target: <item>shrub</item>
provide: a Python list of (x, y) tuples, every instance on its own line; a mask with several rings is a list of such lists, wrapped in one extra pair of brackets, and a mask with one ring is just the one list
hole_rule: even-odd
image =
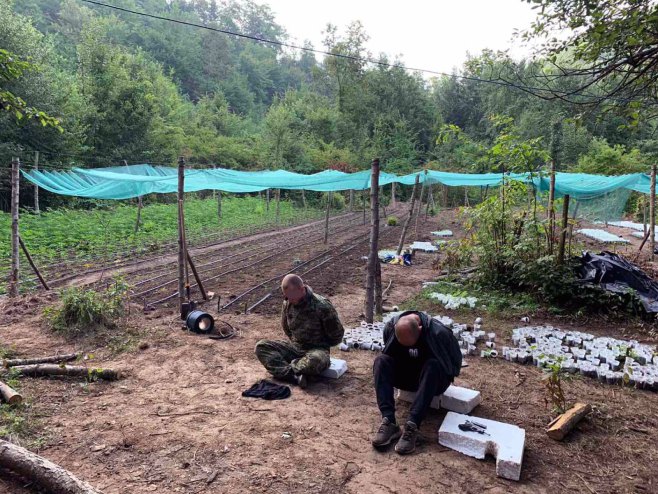
[[(331, 205), (332, 210), (343, 210), (346, 205), (346, 200), (344, 196), (338, 192), (334, 192), (333, 195)], [(322, 208), (326, 208), (327, 202), (327, 198), (329, 197), (329, 193), (323, 193), (321, 197), (321, 204)]]
[(52, 330), (72, 335), (89, 333), (101, 328), (106, 328), (110, 329), (116, 327), (116, 321), (124, 314), (125, 306), (125, 299), (128, 287), (122, 280), (118, 279), (104, 292), (98, 292), (87, 288), (77, 287), (66, 289), (61, 294), (60, 305), (46, 308), (44, 312)]
[(387, 225), (390, 226), (396, 226), (398, 223), (398, 218), (394, 216), (389, 216), (387, 219)]

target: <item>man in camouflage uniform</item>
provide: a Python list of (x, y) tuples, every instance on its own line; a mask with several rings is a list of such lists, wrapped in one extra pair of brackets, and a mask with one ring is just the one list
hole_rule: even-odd
[(299, 276), (291, 274), (284, 277), (281, 286), (284, 297), (282, 313), (282, 329), (290, 341), (270, 340), (261, 340), (256, 344), (255, 353), (261, 363), (275, 378), (304, 387), (307, 385), (307, 376), (319, 375), (330, 366), (330, 347), (339, 344), (343, 338), (344, 330), (335, 309), (327, 299), (314, 293)]

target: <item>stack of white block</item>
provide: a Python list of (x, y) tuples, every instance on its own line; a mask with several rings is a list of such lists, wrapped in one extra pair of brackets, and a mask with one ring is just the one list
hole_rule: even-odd
[[(439, 430), (438, 437), (440, 444), (472, 457), (483, 459), (488, 454), (496, 457), (496, 474), (504, 478), (519, 481), (523, 457), (525, 438), (525, 431), (516, 426), (482, 418), (463, 415), (458, 413), (448, 412)], [(459, 424), (464, 424), (467, 419), (486, 426), (487, 435), (472, 431), (463, 431), (459, 428)]]
[[(452, 385), (441, 395), (435, 396), (431, 403), (430, 407), (437, 409), (442, 408), (455, 412), (467, 414), (471, 412), (476, 406), (480, 404), (482, 400), (480, 392), (462, 387)], [(396, 389), (396, 398), (403, 401), (412, 402), (417, 394), (413, 392)]]

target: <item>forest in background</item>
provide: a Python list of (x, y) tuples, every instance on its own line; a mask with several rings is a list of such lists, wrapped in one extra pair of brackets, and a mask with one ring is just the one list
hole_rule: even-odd
[[(558, 170), (616, 174), (648, 170), (658, 148), (653, 119), (642, 119), (637, 111), (611, 112), (603, 105), (578, 105), (561, 101), (546, 101), (509, 84), (484, 83), (479, 80), (509, 80), (543, 70), (548, 60), (512, 60), (504, 53), (486, 50), (472, 57), (451, 75), (429, 78), (392, 66), (405, 61), (367, 52), (367, 18), (344, 27), (327, 25), (323, 50), (351, 58), (316, 57), (313, 53), (239, 38), (217, 32), (111, 10), (76, 0), (0, 0), (0, 47), (33, 65), (28, 71), (2, 86), (61, 121), (61, 130), (4, 111), (0, 116), (0, 156), (5, 172), (12, 156), (19, 155), (29, 168), (37, 149), (42, 167), (61, 168), (71, 166), (93, 167), (135, 163), (171, 164), (182, 154), (194, 166), (219, 166), (246, 170), (280, 168), (307, 173), (330, 168), (352, 171), (367, 167), (372, 157), (379, 156), (386, 172), (408, 173), (421, 167), (468, 172), (500, 171), (514, 149), (530, 146), (534, 150), (523, 163), (527, 169), (537, 169), (554, 159)], [(250, 1), (182, 0), (113, 0), (114, 5), (280, 42), (289, 41), (285, 28), (277, 23), (269, 6)], [(507, 146), (507, 153), (494, 152), (496, 147)], [(378, 64), (357, 60), (366, 58), (383, 62)], [(569, 90), (571, 81), (564, 80), (564, 90)]]

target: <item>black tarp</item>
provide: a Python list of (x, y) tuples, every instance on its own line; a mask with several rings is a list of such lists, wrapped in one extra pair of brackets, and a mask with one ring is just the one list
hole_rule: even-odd
[(658, 313), (658, 283), (652, 279), (637, 266), (620, 256), (610, 252), (605, 251), (598, 254), (584, 252), (580, 259), (581, 264), (577, 271), (577, 275), (585, 283), (596, 284), (607, 291), (615, 293), (628, 293), (630, 289), (634, 290), (647, 312)]

